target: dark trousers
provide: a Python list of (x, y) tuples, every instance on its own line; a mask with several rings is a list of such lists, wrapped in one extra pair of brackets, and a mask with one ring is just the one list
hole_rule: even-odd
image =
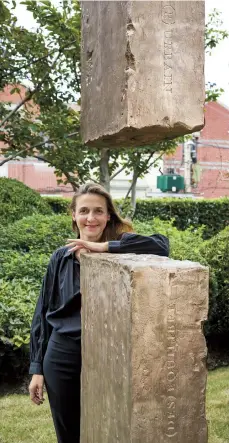
[(43, 364), (43, 368), (45, 383), (49, 400), (58, 443), (80, 443), (80, 384), (81, 362), (81, 342), (66, 336), (58, 334), (57, 332), (53, 331), (49, 341)]

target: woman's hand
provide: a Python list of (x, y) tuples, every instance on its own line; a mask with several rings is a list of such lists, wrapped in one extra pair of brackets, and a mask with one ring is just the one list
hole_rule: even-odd
[(80, 249), (79, 249), (75, 251), (75, 256), (78, 260), (79, 261), (80, 261), (80, 257), (81, 253), (89, 253), (90, 251), (84, 248)]
[(43, 396), (44, 380), (44, 376), (42, 375), (34, 374), (32, 377), (29, 387), (29, 390), (31, 401), (38, 405), (42, 404), (44, 400)]
[(86, 252), (108, 252), (108, 242), (102, 242), (104, 243), (86, 241), (81, 239), (68, 239), (67, 242), (67, 247), (69, 248), (70, 252), (82, 250), (83, 249), (88, 251)]

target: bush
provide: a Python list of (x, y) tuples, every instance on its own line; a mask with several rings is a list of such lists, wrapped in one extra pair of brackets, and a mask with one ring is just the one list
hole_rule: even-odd
[(39, 291), (39, 285), (33, 280), (26, 278), (19, 279), (15, 279), (10, 282), (1, 278), (0, 283), (0, 328), (1, 340), (11, 344), (15, 347), (21, 347), (29, 343), (31, 321)]
[(52, 210), (55, 214), (69, 214), (70, 212), (70, 208), (71, 198), (56, 197), (52, 197), (44, 196), (46, 197), (42, 197), (46, 204), (48, 204)]
[(158, 218), (154, 218), (151, 222), (139, 222), (138, 220), (134, 220), (134, 225), (135, 231), (141, 234), (145, 235), (149, 235), (155, 233), (159, 233), (164, 235), (168, 237), (170, 242), (170, 257), (177, 260), (182, 260), (203, 261), (203, 257), (200, 252), (200, 248), (204, 242), (202, 237), (203, 233), (203, 227), (196, 229), (190, 227), (184, 231), (180, 231), (173, 225), (174, 221), (173, 220), (167, 221), (163, 221)]
[[(36, 215), (22, 219), (0, 230), (0, 288), (0, 334), (5, 344), (4, 349), (9, 351), (1, 351), (1, 355), (7, 355), (11, 369), (14, 363), (10, 356), (13, 349), (20, 347), (23, 351), (28, 348), (29, 332), (31, 321), (43, 276), (51, 253), (57, 248), (65, 244), (65, 239), (72, 235), (71, 224), (71, 218), (66, 215), (55, 215), (49, 216)], [(216, 334), (228, 334), (229, 330), (229, 277), (228, 273), (229, 265), (229, 227), (210, 240), (202, 240), (203, 228), (188, 228), (183, 232), (173, 225), (173, 221), (163, 221), (156, 217), (143, 223), (135, 219), (134, 224), (135, 231), (144, 235), (148, 235), (159, 232), (167, 236), (170, 240), (171, 251), (170, 256), (175, 259), (181, 260), (186, 259), (199, 262), (204, 265), (209, 265), (211, 270), (210, 289), (210, 303), (209, 318), (205, 329), (207, 337)]]
[(220, 336), (229, 336), (229, 226), (211, 239), (204, 241), (202, 237), (203, 228), (196, 229), (190, 228), (185, 231), (180, 231), (172, 225), (172, 221), (168, 222), (164, 222), (156, 218), (152, 221), (143, 223), (138, 221), (134, 221), (134, 226), (136, 231), (145, 235), (158, 232), (167, 236), (170, 241), (170, 257), (177, 260), (188, 260), (201, 263), (203, 265), (209, 267), (210, 271), (209, 298), (209, 307), (208, 320), (205, 324), (205, 335), (209, 338)]
[(26, 253), (39, 251), (45, 254), (50, 254), (57, 248), (64, 245), (68, 237), (73, 235), (71, 227), (71, 218), (68, 216), (54, 215), (50, 216), (34, 215), (33, 216), (24, 218), (6, 227), (0, 227), (0, 251), (7, 249), (11, 249), (15, 251)]
[(199, 252), (204, 255), (206, 261), (210, 268), (210, 312), (207, 333), (213, 335), (220, 335), (222, 336), (229, 335), (229, 227), (227, 227), (214, 237), (203, 244)]
[(0, 215), (1, 225), (7, 225), (26, 216), (34, 214), (51, 214), (52, 212), (50, 207), (42, 198), (38, 193), (17, 180), (0, 177)]
[(35, 253), (21, 253), (17, 251), (11, 250), (5, 250), (4, 252), (0, 252), (0, 279), (6, 279), (9, 281), (16, 279), (30, 278), (31, 280), (42, 283), (41, 282), (46, 270), (48, 262), (49, 262), (50, 254), (45, 254), (37, 252)]
[(203, 234), (205, 238), (210, 238), (224, 228), (229, 224), (229, 198), (225, 198), (212, 200), (203, 200), (205, 199), (198, 200), (186, 199), (165, 198), (159, 199), (138, 200), (136, 206), (135, 218), (140, 221), (146, 221), (155, 217), (158, 217), (163, 220), (167, 220), (174, 219), (174, 225), (180, 230), (185, 230), (191, 226), (197, 228), (204, 225), (205, 226)]
[[(196, 200), (187, 198), (183, 199), (173, 198), (150, 198), (146, 199), (137, 199), (136, 208), (134, 219), (142, 222), (149, 221), (156, 217), (166, 221), (173, 219), (174, 221), (174, 226), (181, 230), (185, 230), (191, 226), (197, 228), (204, 225), (205, 227), (203, 233), (205, 239), (209, 238), (216, 234), (223, 229), (229, 224), (229, 198), (213, 199), (200, 199)], [(46, 197), (45, 200), (50, 206), (55, 213), (68, 214), (69, 210), (70, 199), (51, 197)], [(125, 203), (123, 199), (115, 201), (116, 206), (123, 216), (131, 213), (129, 199)]]

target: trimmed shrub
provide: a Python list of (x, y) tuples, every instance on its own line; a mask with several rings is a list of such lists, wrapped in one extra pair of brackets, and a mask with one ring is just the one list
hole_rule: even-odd
[(50, 254), (57, 248), (64, 245), (68, 237), (73, 235), (71, 227), (71, 220), (70, 216), (52, 215), (53, 216), (33, 215), (33, 216), (24, 218), (6, 227), (0, 228), (0, 251), (7, 249), (12, 249), (12, 250), (24, 253), (39, 251), (44, 254)]
[(49, 263), (50, 254), (39, 253), (39, 251), (28, 253), (21, 253), (17, 251), (11, 250), (7, 250), (0, 253), (0, 278), (6, 279), (9, 281), (16, 279), (21, 280), (19, 279), (28, 278), (32, 281), (36, 282), (41, 283), (47, 267), (48, 261)]
[[(160, 198), (156, 199), (152, 198), (146, 199), (137, 199), (136, 208), (134, 219), (142, 222), (149, 221), (156, 217), (166, 221), (173, 219), (174, 221), (174, 226), (181, 230), (185, 230), (191, 226), (195, 228), (205, 226), (203, 233), (204, 238), (209, 238), (216, 234), (223, 229), (229, 224), (229, 198), (213, 199), (196, 199)], [(45, 202), (47, 202), (55, 213), (65, 214), (69, 213), (69, 206), (71, 199), (51, 197), (45, 197)], [(124, 204), (124, 200), (115, 200), (116, 206), (123, 216), (127, 214), (131, 214), (130, 206), (130, 202), (128, 199)]]
[(39, 292), (39, 284), (33, 280), (26, 278), (16, 279), (9, 281), (2, 279), (0, 281), (0, 328), (1, 340), (11, 344), (15, 347), (21, 347), (29, 343), (31, 321), (33, 316), (34, 308)]
[(202, 237), (203, 233), (203, 227), (194, 230), (191, 226), (185, 231), (180, 231), (173, 225), (174, 221), (173, 220), (167, 221), (163, 221), (158, 218), (154, 218), (152, 221), (144, 222), (140, 222), (135, 219), (133, 224), (135, 231), (141, 234), (146, 235), (150, 235), (155, 233), (159, 233), (164, 235), (168, 237), (170, 242), (170, 257), (174, 259), (179, 260), (203, 261), (203, 257), (200, 252), (200, 248), (204, 242)]
[(37, 192), (28, 187), (19, 181), (2, 177), (0, 177), (0, 215), (1, 225), (7, 225), (26, 216), (34, 214), (51, 214), (52, 212), (50, 207)]
[(51, 197), (46, 196), (44, 197), (42, 197), (45, 202), (46, 203), (47, 203), (55, 214), (69, 214), (70, 212), (70, 208), (71, 198), (56, 197), (50, 196)]
[[(10, 357), (12, 350), (22, 349), (23, 353), (28, 349), (29, 331), (35, 305), (38, 297), (42, 279), (50, 256), (55, 249), (65, 244), (65, 239), (72, 235), (71, 224), (71, 218), (66, 215), (55, 215), (49, 216), (36, 215), (22, 219), (0, 230), (0, 336), (0, 341), (6, 344), (1, 354), (5, 360), (9, 359), (9, 367), (13, 368), (13, 358)], [(229, 334), (229, 227), (210, 240), (202, 240), (203, 228), (188, 228), (183, 232), (173, 225), (173, 221), (163, 221), (156, 217), (143, 223), (135, 219), (134, 224), (135, 231), (144, 235), (149, 235), (159, 232), (169, 237), (171, 249), (170, 257), (180, 260), (186, 259), (199, 262), (204, 265), (210, 265), (210, 302), (209, 319), (205, 327), (205, 332), (208, 337), (218, 334)], [(24, 360), (20, 360), (22, 365)]]
[(198, 200), (186, 199), (165, 198), (159, 199), (138, 200), (136, 206), (135, 218), (140, 221), (146, 221), (155, 217), (158, 217), (163, 220), (167, 220), (174, 219), (174, 225), (180, 230), (185, 230), (191, 226), (197, 228), (204, 225), (205, 227), (203, 232), (204, 238), (210, 238), (224, 228), (229, 224), (229, 198), (216, 199), (212, 200), (206, 200), (202, 199)]
[(28, 353), (30, 337), (30, 328), (35, 306), (39, 291), (40, 284), (28, 278), (10, 280), (0, 279), (0, 380), (16, 381), (21, 379), (28, 371), (29, 358)]
[(209, 319), (207, 333), (213, 335), (229, 335), (229, 227), (227, 227), (214, 237), (203, 244), (200, 249), (200, 253), (204, 255), (204, 257), (210, 268), (210, 306)]

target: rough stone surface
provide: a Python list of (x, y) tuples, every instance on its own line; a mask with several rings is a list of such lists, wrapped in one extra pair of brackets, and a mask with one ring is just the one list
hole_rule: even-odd
[(131, 146), (142, 145), (200, 130), (204, 124), (204, 116), (203, 111), (205, 95), (204, 78), (204, 36), (205, 24), (204, 1), (82, 1), (83, 16), (82, 21), (82, 119), (81, 124), (83, 140), (91, 146)]
[(82, 378), (82, 426), (81, 443), (207, 443), (207, 427), (205, 415), (205, 392), (207, 372), (205, 364), (206, 356), (206, 345), (202, 330), (202, 322), (207, 318), (208, 300), (208, 269), (196, 263), (175, 261), (155, 256), (135, 255), (89, 254), (82, 257), (81, 270), (82, 314), (82, 349), (83, 355)]

